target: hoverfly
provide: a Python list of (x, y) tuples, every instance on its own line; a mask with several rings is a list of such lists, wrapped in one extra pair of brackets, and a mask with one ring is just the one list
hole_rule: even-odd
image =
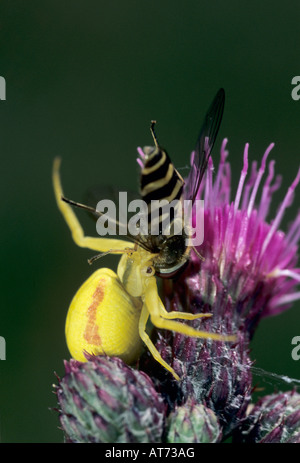
[[(139, 151), (142, 160), (141, 164), (141, 195), (151, 211), (151, 203), (156, 200), (166, 200), (167, 203), (184, 198), (194, 203), (202, 180), (208, 165), (208, 161), (218, 133), (224, 109), (225, 95), (224, 89), (220, 89), (206, 115), (203, 126), (200, 132), (193, 155), (192, 166), (186, 183), (173, 165), (167, 153), (159, 145), (154, 130), (154, 120), (151, 124), (151, 131), (155, 146)], [(155, 235), (149, 234), (143, 239), (142, 244), (149, 252), (158, 254), (153, 263), (156, 275), (166, 278), (171, 278), (186, 266), (192, 246), (187, 245), (188, 237), (183, 227), (180, 234), (170, 236), (162, 233)], [(163, 222), (163, 212), (161, 212), (159, 221)], [(147, 221), (151, 222), (150, 214)]]
[[(91, 262), (104, 254), (122, 254), (116, 274), (112, 270), (103, 268), (98, 270), (82, 285), (71, 302), (66, 321), (66, 335), (68, 348), (72, 356), (79, 361), (86, 361), (85, 352), (97, 355), (118, 356), (128, 363), (134, 362), (139, 356), (143, 342), (147, 346), (153, 357), (177, 379), (180, 379), (174, 370), (163, 360), (146, 331), (146, 327), (149, 317), (155, 327), (174, 331), (188, 336), (226, 341), (233, 341), (237, 338), (233, 335), (224, 335), (197, 330), (192, 327), (174, 320), (195, 320), (212, 314), (196, 314), (181, 312), (167, 312), (158, 294), (155, 275), (171, 278), (185, 266), (188, 261), (191, 249), (186, 243), (186, 234), (168, 236), (163, 234), (129, 236), (132, 242), (118, 239), (85, 236), (82, 228), (71, 206), (77, 206), (99, 215), (97, 210), (65, 198), (61, 186), (59, 172), (60, 159), (56, 159), (54, 163), (53, 176), (54, 189), (57, 203), (72, 233), (73, 239), (78, 246), (84, 247), (101, 252)], [(220, 89), (206, 115), (194, 152), (191, 170), (186, 183), (173, 165), (165, 150), (160, 147), (154, 132), (154, 123), (150, 124), (155, 147), (141, 150), (141, 197), (150, 206), (152, 199), (180, 199), (184, 196), (194, 202), (207, 167), (209, 158), (218, 133), (223, 113), (225, 97), (224, 89)], [(159, 227), (165, 217), (159, 215)], [(148, 216), (149, 226), (152, 219)]]

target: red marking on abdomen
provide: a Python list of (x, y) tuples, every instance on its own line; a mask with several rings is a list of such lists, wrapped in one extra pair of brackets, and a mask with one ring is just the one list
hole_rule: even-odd
[(105, 283), (105, 279), (100, 279), (98, 284), (92, 296), (93, 300), (92, 304), (88, 307), (87, 312), (87, 316), (88, 320), (85, 328), (84, 335), (85, 340), (90, 344), (99, 345), (101, 344), (101, 339), (98, 333), (98, 325), (95, 323), (96, 319), (97, 310), (103, 299), (104, 295)]

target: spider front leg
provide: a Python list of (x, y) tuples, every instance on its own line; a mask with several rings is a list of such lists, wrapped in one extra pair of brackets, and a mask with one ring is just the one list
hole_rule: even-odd
[(74, 242), (79, 246), (101, 252), (110, 252), (116, 254), (122, 254), (129, 248), (133, 248), (133, 244), (123, 240), (106, 238), (99, 238), (84, 236), (84, 232), (73, 210), (69, 204), (62, 200), (63, 194), (60, 178), (59, 169), (61, 160), (57, 157), (54, 161), (53, 170), (53, 185), (57, 204), (65, 220), (71, 231)]
[(139, 333), (140, 337), (145, 344), (155, 360), (163, 366), (167, 370), (173, 375), (176, 380), (180, 380), (180, 377), (176, 373), (172, 367), (165, 362), (156, 348), (152, 342), (149, 336), (146, 331), (146, 325), (150, 315), (146, 305), (144, 303), (141, 313), (139, 321)]
[(188, 325), (172, 320), (174, 318), (191, 320), (205, 316), (209, 316), (212, 314), (190, 314), (176, 311), (168, 312), (166, 311), (158, 294), (156, 281), (154, 277), (149, 277), (145, 282), (145, 293), (143, 297), (144, 302), (146, 305), (153, 325), (158, 328), (165, 329), (180, 333), (187, 336), (223, 341), (236, 341), (236, 335), (223, 335), (194, 329), (194, 328)]

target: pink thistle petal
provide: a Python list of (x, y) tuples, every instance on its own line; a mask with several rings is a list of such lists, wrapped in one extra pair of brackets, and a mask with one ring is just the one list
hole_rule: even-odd
[(139, 165), (141, 168), (142, 170), (144, 167), (144, 165), (141, 159), (137, 158), (136, 160)]
[(254, 185), (257, 174), (257, 163), (255, 160), (252, 164), (251, 169), (251, 173), (250, 178), (247, 182), (245, 186), (244, 192), (243, 196), (241, 209), (244, 210), (249, 202), (249, 197), (251, 190), (251, 189), (253, 186)]
[(242, 193), (245, 180), (248, 170), (248, 153), (249, 145), (248, 142), (245, 146), (244, 153), (244, 161), (240, 179), (236, 196), (235, 201), (235, 210), (237, 210), (238, 209)]
[(274, 146), (273, 142), (267, 149), (262, 159), (261, 167), (260, 167), (253, 189), (250, 199), (247, 212), (249, 216), (251, 212), (252, 212), (257, 192), (260, 182), (265, 170), (266, 162), (268, 156), (270, 152)]
[(283, 305), (290, 304), (290, 303), (300, 299), (300, 292), (296, 292), (294, 293), (285, 295), (278, 298), (274, 307), (282, 306)]
[(139, 156), (140, 154), (141, 159), (145, 159), (145, 155), (141, 147), (138, 147), (137, 149)]
[(283, 216), (286, 208), (290, 206), (292, 201), (294, 191), (300, 180), (300, 168), (295, 179), (292, 184), (289, 188), (287, 193), (280, 207), (276, 217), (264, 242), (262, 249), (262, 254), (264, 253), (267, 247), (268, 246), (273, 235), (278, 228), (282, 219)]
[(300, 238), (300, 212), (299, 212), (296, 219), (291, 226), (286, 236), (287, 241), (289, 242), (290, 246), (293, 246), (297, 244)]

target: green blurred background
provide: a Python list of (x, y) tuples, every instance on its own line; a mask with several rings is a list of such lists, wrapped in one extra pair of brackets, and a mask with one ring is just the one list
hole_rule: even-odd
[[(70, 300), (80, 285), (93, 272), (86, 260), (95, 253), (76, 247), (54, 201), (51, 180), (52, 159), (59, 154), (63, 158), (62, 175), (65, 194), (79, 202), (89, 186), (97, 184), (112, 184), (133, 189), (137, 184), (136, 146), (150, 144), (149, 120), (156, 118), (159, 140), (168, 150), (177, 166), (186, 165), (205, 112), (218, 88), (222, 86), (226, 91), (226, 108), (215, 155), (217, 159), (221, 138), (228, 137), (235, 186), (242, 166), (242, 153), (245, 142), (250, 142), (250, 159), (260, 159), (269, 142), (277, 143), (271, 155), (276, 161), (276, 168), (283, 176), (283, 186), (275, 196), (273, 212), (294, 178), (299, 164), (300, 140), (300, 102), (291, 98), (291, 78), (300, 74), (299, 2), (219, 1), (105, 1), (12, 1), (0, 3), (0, 74), (6, 79), (7, 89), (6, 101), (0, 101), (1, 211), (1, 298), (0, 334), (6, 338), (7, 360), (0, 362), (0, 441), (5, 442), (62, 442), (62, 434), (58, 427), (57, 414), (48, 409), (56, 405), (51, 383), (56, 382), (54, 371), (63, 376), (63, 359), (69, 358), (64, 339), (64, 322)], [(298, 378), (300, 363), (291, 359), (291, 338), (300, 334), (300, 303), (284, 314), (261, 322), (252, 345), (257, 367)], [(298, 195), (285, 217), (284, 226), (294, 217), (298, 209), (300, 192), (298, 188)], [(286, 389), (286, 384), (257, 380), (269, 393), (275, 388)], [(117, 257), (108, 257), (96, 265), (116, 267)], [(82, 213), (81, 219), (89, 233), (96, 233)]]

